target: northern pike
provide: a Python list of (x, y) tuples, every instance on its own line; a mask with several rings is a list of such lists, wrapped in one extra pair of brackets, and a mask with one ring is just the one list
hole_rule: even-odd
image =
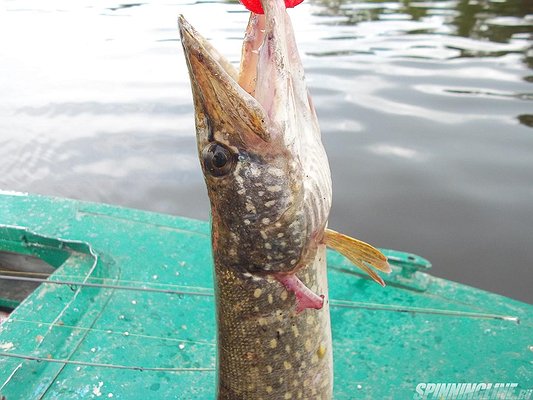
[(217, 399), (229, 400), (331, 399), (333, 390), (333, 363), (326, 266), (326, 245), (338, 250), (382, 285), (383, 281), (369, 266), (385, 272), (390, 271), (386, 258), (372, 246), (328, 229), (327, 224), (332, 195), (330, 171), (325, 151), (321, 141), (318, 120), (305, 83), (303, 70), (292, 28), (283, 0), (262, 0), (264, 14), (251, 13), (245, 35), (239, 71), (227, 60), (180, 15), (179, 20), (180, 34), (189, 71), (194, 103), (198, 151), (210, 201), (217, 318), (218, 366)]

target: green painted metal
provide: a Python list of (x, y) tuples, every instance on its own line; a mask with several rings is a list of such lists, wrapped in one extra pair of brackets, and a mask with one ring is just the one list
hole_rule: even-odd
[[(8, 400), (105, 398), (122, 399), (213, 399), (215, 384), (215, 327), (209, 225), (205, 222), (99, 204), (13, 193), (0, 195), (0, 250), (41, 257), (56, 268), (49, 280), (18, 306), (0, 329), (0, 396)], [(533, 341), (532, 306), (426, 274), (431, 264), (416, 255), (386, 250), (394, 269), (384, 289), (362, 276), (339, 254), (330, 251), (328, 257), (335, 367), (335, 399), (412, 399), (418, 382), (516, 382), (524, 390), (533, 387)]]

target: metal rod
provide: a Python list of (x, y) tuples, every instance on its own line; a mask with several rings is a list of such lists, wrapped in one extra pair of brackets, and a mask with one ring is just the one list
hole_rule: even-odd
[(109, 329), (90, 328), (79, 326), (75, 326), (60, 324), (53, 324), (39, 320), (35, 321), (15, 318), (10, 318), (10, 323), (28, 324), (48, 326), (52, 326), (58, 329), (68, 329), (80, 331), (96, 332), (101, 333), (133, 337), (138, 337), (142, 339), (149, 339), (167, 341), (171, 341), (181, 343), (187, 343), (197, 345), (204, 345), (214, 347), (215, 343), (206, 341), (183, 339), (171, 337), (163, 337), (151, 335), (139, 334), (129, 331), (117, 331)]
[(142, 371), (171, 372), (210, 372), (215, 371), (215, 368), (210, 367), (202, 368), (182, 368), (178, 367), (174, 368), (154, 367), (131, 366), (101, 363), (88, 362), (63, 359), (58, 359), (48, 358), (11, 353), (0, 352), (0, 357), (6, 357), (42, 362), (46, 362), (84, 366), (107, 368)]
[(491, 314), (473, 312), (448, 310), (442, 309), (424, 308), (407, 306), (370, 303), (366, 303), (338, 300), (331, 300), (332, 307), (366, 309), (373, 310), (379, 310), (397, 312), (415, 313), (426, 314), (440, 315), (458, 317), (489, 319), (501, 320), (513, 322), (519, 324), (520, 320), (518, 317), (505, 315)]
[(133, 291), (152, 292), (171, 294), (201, 296), (211, 297), (215, 294), (207, 292), (203, 293), (201, 292), (185, 291), (165, 289), (149, 288), (145, 288), (107, 284), (100, 284), (84, 282), (70, 281), (66, 280), (62, 281), (57, 281), (46, 279), (25, 277), (6, 275), (0, 275), (0, 279), (15, 281), (20, 281), (55, 284), (59, 285), (76, 286), (98, 288), (102, 288)]

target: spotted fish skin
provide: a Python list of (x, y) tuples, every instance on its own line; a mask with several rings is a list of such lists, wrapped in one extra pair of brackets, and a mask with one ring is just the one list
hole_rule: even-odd
[[(243, 57), (240, 74), (180, 16), (179, 22), (183, 48), (190, 75), (195, 109), (197, 146), (211, 205), (213, 255), (215, 266), (215, 288), (217, 313), (218, 369), (217, 398), (223, 400), (331, 399), (333, 388), (332, 344), (328, 301), (324, 234), (331, 205), (331, 180), (327, 158), (322, 145), (315, 112), (307, 92), (302, 68), (289, 19), (282, 0), (263, 0), (264, 16), (251, 15), (243, 47)], [(301, 299), (283, 281), (295, 277), (313, 292), (324, 296), (323, 303), (314, 308), (301, 307)]]
[[(262, 399), (266, 400), (291, 399), (331, 399), (333, 378), (330, 320), (327, 301), (320, 310), (308, 309), (300, 313), (296, 312), (294, 294), (289, 292), (276, 281), (266, 277), (255, 279), (226, 266), (222, 259), (218, 259), (215, 266), (217, 299), (219, 356), (218, 361), (219, 376), (218, 399)], [(327, 282), (324, 265), (325, 250), (322, 245), (318, 250), (314, 262), (299, 274), (300, 278), (311, 289), (320, 293), (327, 293)]]

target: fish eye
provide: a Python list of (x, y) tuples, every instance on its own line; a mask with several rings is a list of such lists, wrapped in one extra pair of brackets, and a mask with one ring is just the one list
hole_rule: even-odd
[(202, 156), (204, 167), (212, 176), (220, 177), (226, 175), (232, 170), (235, 163), (235, 157), (233, 152), (226, 146), (216, 142), (214, 142), (207, 145), (202, 152)]

